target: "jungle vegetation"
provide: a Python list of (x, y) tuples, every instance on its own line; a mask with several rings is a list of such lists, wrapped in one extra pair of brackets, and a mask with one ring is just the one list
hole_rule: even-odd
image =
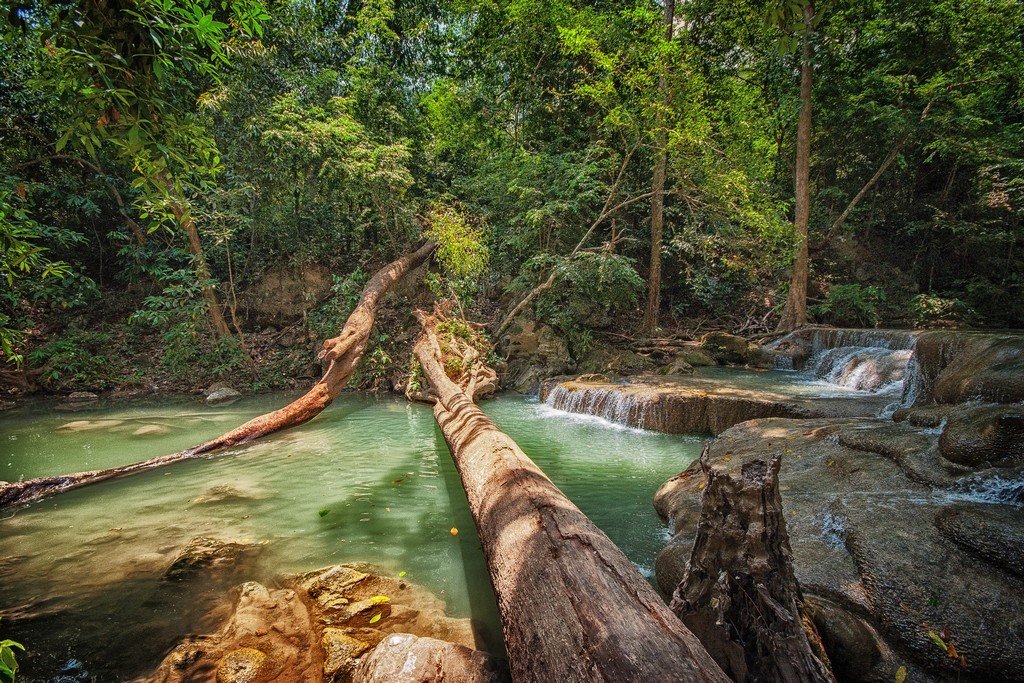
[[(17, 0), (6, 4), (0, 37), (0, 342), (4, 378), (58, 386), (81, 377), (102, 388), (120, 359), (142, 349), (171, 373), (253, 371), (256, 384), (269, 386), (293, 370), (283, 359), (257, 369), (246, 338), (266, 326), (248, 311), (244, 297), (271, 276), (328, 274), (328, 295), (305, 297), (296, 323), (310, 339), (332, 338), (353, 306), (366, 276), (429, 233), (466, 264), (428, 285), (456, 296), (481, 319), (500, 321), (529, 295), (532, 313), (562, 333), (578, 353), (600, 328), (643, 334), (721, 325), (742, 333), (765, 333), (811, 321), (840, 325), (1022, 327), (1024, 315), (1024, 6), (1014, 0), (620, 1), (514, 0), (94, 0)], [(365, 363), (392, 362), (376, 338)]]

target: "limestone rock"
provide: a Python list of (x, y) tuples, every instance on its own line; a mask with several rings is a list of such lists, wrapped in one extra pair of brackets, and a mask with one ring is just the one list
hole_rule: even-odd
[(719, 363), (723, 363), (741, 365), (746, 364), (751, 355), (758, 347), (741, 337), (720, 331), (706, 333), (700, 340), (700, 347), (707, 352)]
[(952, 462), (972, 468), (987, 466), (1003, 467), (1024, 465), (1024, 407), (999, 405), (982, 406), (959, 406), (950, 412), (939, 440), (939, 447), (943, 457)]
[(376, 674), (377, 664), (360, 664), (377, 644), (395, 632), (423, 636), (426, 644), (409, 651), (412, 656), (441, 665), (454, 681), (478, 681), (506, 680), (474, 677), (482, 672), (501, 669), (490, 656), (476, 651), (476, 637), (469, 619), (453, 619), (444, 614), (444, 603), (423, 588), (397, 578), (376, 575), (363, 565), (338, 565), (278, 580), (286, 587), (270, 588), (252, 581), (238, 587), (238, 596), (230, 616), (217, 615), (222, 626), (213, 634), (188, 637), (171, 652), (153, 674), (140, 680), (156, 683), (182, 683), (186, 681), (211, 680), (298, 683), (339, 683), (358, 680), (357, 669), (374, 680), (407, 680), (391, 677), (393, 660), (382, 656), (379, 666), (386, 667)]
[(185, 580), (200, 570), (213, 569), (217, 570), (233, 567), (244, 557), (254, 555), (261, 549), (263, 544), (250, 542), (230, 541), (206, 537), (195, 537), (179, 553), (164, 573), (164, 580), (171, 581)]
[(66, 398), (67, 401), (75, 403), (88, 402), (93, 402), (98, 400), (98, 395), (92, 392), (84, 391), (76, 391), (69, 394)]
[(266, 680), (261, 674), (265, 667), (267, 656), (262, 652), (254, 648), (241, 648), (230, 652), (221, 659), (217, 666), (216, 677), (217, 683), (255, 683), (261, 679)]
[(507, 680), (507, 673), (498, 660), (485, 653), (444, 641), (402, 633), (387, 636), (365, 657), (356, 670), (353, 679), (356, 683), (439, 683), (445, 681), (456, 681), (460, 683), (497, 683)]
[(205, 400), (208, 405), (227, 405), (236, 401), (243, 396), (237, 391), (230, 387), (224, 386), (213, 390), (207, 395)]
[(575, 368), (575, 364), (569, 352), (567, 344), (551, 327), (532, 320), (526, 320), (518, 325), (507, 339), (509, 361), (505, 384), (516, 391), (527, 392), (535, 390), (542, 379), (570, 371)]

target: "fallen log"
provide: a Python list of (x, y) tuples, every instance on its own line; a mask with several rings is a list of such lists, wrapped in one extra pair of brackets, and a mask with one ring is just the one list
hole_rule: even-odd
[(325, 341), (319, 359), (329, 362), (327, 370), (306, 394), (280, 409), (259, 416), (211, 440), (182, 451), (119, 467), (39, 478), (18, 482), (0, 483), (0, 509), (29, 502), (91, 484), (154, 469), (166, 465), (197, 457), (207, 457), (231, 447), (249, 443), (269, 434), (303, 424), (314, 418), (331, 404), (345, 387), (364, 351), (375, 321), (379, 301), (402, 277), (429, 259), (436, 246), (433, 242), (425, 242), (413, 251), (392, 262), (377, 272), (365, 285), (361, 297), (338, 336)]
[(800, 615), (802, 598), (793, 569), (791, 548), (786, 530), (778, 484), (779, 457), (768, 463), (758, 460), (743, 465), (739, 478), (706, 466), (706, 447), (701, 459), (708, 477), (695, 541), (688, 566), (669, 606), (700, 640), (728, 676), (736, 682), (834, 683), (835, 679), (813, 623)]
[[(417, 311), (423, 331), (414, 348), (425, 382), (425, 398), (433, 403), (433, 411), (459, 472), (486, 557), (500, 612), (513, 680), (574, 682), (613, 681), (726, 681), (724, 674), (693, 634), (686, 629), (629, 560), (475, 404), (474, 399), (490, 390), (493, 373), (479, 360), (483, 353), (467, 354), (465, 348), (474, 344), (452, 334), (443, 310), (435, 309), (433, 316)], [(471, 354), (475, 359), (472, 368), (466, 368), (461, 359)]]

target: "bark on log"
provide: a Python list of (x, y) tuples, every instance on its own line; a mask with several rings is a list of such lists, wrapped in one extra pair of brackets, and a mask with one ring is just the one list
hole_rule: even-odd
[(792, 557), (778, 486), (779, 458), (769, 463), (758, 460), (744, 465), (738, 478), (710, 469), (703, 496), (701, 515), (689, 564), (670, 605), (686, 626), (693, 631), (729, 677), (738, 682), (835, 682), (831, 669), (813, 624), (800, 613), (801, 596), (792, 565)]
[(726, 677), (691, 632), (684, 627), (628, 559), (474, 403), (471, 381), (461, 377), (458, 385), (446, 373), (434, 317), (418, 312), (424, 330), (414, 349), (434, 398), (433, 410), (459, 472), (483, 547), (499, 606), (513, 680), (574, 682), (613, 681), (726, 681)]
[(245, 444), (280, 430), (300, 425), (312, 419), (329, 406), (345, 387), (364, 351), (374, 324), (379, 300), (406, 274), (426, 261), (436, 246), (431, 242), (426, 242), (410, 253), (394, 261), (379, 271), (367, 282), (360, 299), (339, 335), (325, 342), (319, 358), (329, 362), (326, 372), (307, 393), (281, 409), (261, 415), (213, 439), (183, 451), (120, 467), (33, 479), (20, 482), (0, 483), (0, 509), (29, 502), (79, 487), (152, 469), (191, 458), (206, 457), (230, 447)]

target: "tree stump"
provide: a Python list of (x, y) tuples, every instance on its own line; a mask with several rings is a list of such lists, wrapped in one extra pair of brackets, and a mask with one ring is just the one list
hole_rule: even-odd
[(669, 606), (688, 628), (694, 632), (726, 674), (736, 682), (834, 682), (834, 677), (812, 622), (801, 615), (800, 606), (802, 599), (792, 566), (792, 552), (786, 530), (778, 484), (779, 457), (768, 463), (758, 460), (743, 465), (739, 478), (706, 466), (707, 447), (700, 458), (707, 474), (696, 538), (686, 571)]

